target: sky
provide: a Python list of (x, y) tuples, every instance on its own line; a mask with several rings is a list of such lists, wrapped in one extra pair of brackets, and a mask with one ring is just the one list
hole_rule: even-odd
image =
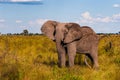
[(0, 33), (4, 34), (9, 33), (19, 33), (23, 32), (24, 29), (26, 29), (31, 33), (41, 33), (40, 29), (44, 22), (45, 22), (48, 20), (53, 20), (61, 22), (74, 22), (80, 24), (80, 26), (90, 26), (95, 32), (100, 33), (118, 33), (120, 30), (120, 0), (0, 0)]

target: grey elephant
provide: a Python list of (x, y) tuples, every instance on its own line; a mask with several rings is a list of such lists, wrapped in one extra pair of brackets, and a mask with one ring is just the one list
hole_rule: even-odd
[[(80, 25), (76, 23), (62, 23), (54, 21), (48, 21), (44, 23), (41, 29), (42, 33), (44, 34), (51, 39), (56, 42), (56, 45), (58, 53), (58, 61), (59, 67), (64, 67), (66, 62), (66, 54), (68, 55), (69, 65), (70, 67), (74, 65), (74, 61), (76, 53), (80, 53), (84, 54), (90, 58), (93, 63), (93, 68), (97, 69), (98, 67), (98, 55), (97, 51), (98, 45), (98, 38), (96, 34), (90, 27), (86, 26), (80, 27)], [(87, 65), (87, 62), (86, 63)]]

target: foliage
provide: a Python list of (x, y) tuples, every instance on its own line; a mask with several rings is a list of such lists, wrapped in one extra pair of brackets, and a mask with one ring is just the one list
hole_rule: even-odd
[(28, 35), (28, 30), (26, 29), (24, 30), (23, 31), (23, 35)]
[(75, 61), (75, 66), (74, 66), (70, 68), (67, 67), (63, 68), (59, 68), (57, 65), (58, 60), (57, 59), (57, 53), (55, 45), (55, 43), (46, 37), (41, 35), (31, 36), (21, 36), (23, 35), (15, 36), (16, 35), (7, 36), (3, 35), (5, 36), (0, 36), (0, 80), (119, 80), (120, 78), (119, 73), (120, 75), (120, 35), (110, 35), (102, 37), (99, 42), (99, 50), (98, 48), (99, 56), (99, 61), (100, 67), (98, 71), (93, 70), (88, 68), (84, 63), (84, 55), (78, 54), (77, 55)]

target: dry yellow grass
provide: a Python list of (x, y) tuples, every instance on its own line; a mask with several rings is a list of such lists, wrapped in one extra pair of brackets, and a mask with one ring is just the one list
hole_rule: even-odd
[(120, 35), (111, 35), (104, 37), (100, 40), (99, 45), (99, 59), (100, 69), (97, 71), (90, 69), (84, 64), (83, 55), (77, 55), (76, 58), (75, 62), (75, 66), (71, 68), (65, 67), (67, 68), (59, 68), (57, 65), (57, 53), (55, 45), (56, 44), (47, 38), (48, 37), (42, 36), (0, 36), (0, 80), (119, 80), (120, 78), (119, 73), (120, 75)]

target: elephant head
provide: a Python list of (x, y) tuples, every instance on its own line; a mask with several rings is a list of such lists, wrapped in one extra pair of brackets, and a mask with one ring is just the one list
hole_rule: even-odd
[(68, 32), (68, 29), (65, 27), (66, 23), (59, 23), (56, 27), (56, 31), (55, 38), (57, 42), (59, 42), (63, 41), (63, 40), (65, 36), (64, 34)]
[[(82, 35), (79, 29), (80, 29), (80, 25), (76, 23), (61, 23), (57, 24), (56, 28), (56, 32), (55, 37), (56, 41), (61, 42), (59, 41), (64, 41), (65, 38), (66, 40), (67, 38), (67, 42), (71, 42), (75, 40), (80, 39), (80, 38)], [(72, 35), (69, 35), (68, 32), (72, 33)], [(68, 37), (66, 38), (66, 34)]]
[(58, 42), (65, 41), (63, 42), (68, 43), (81, 38), (82, 35), (80, 29), (80, 25), (76, 23), (62, 23), (54, 21), (50, 21), (52, 20), (45, 22), (42, 27), (41, 30), (43, 34), (44, 34), (49, 38)]
[(45, 22), (42, 27), (41, 29), (42, 33), (52, 40), (54, 41), (55, 39), (55, 29), (58, 22), (49, 20), (50, 21)]

